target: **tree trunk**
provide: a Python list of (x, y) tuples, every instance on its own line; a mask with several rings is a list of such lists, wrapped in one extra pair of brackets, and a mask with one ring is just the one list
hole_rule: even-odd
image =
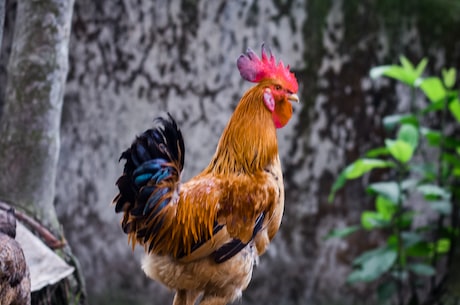
[(0, 124), (0, 173), (0, 198), (36, 216), (44, 223), (55, 231), (60, 230), (54, 206), (56, 172), (60, 143), (59, 135), (64, 89), (68, 68), (68, 49), (73, 0), (42, 0), (38, 1), (18, 1), (13, 45), (8, 66), (8, 79), (3, 113)]

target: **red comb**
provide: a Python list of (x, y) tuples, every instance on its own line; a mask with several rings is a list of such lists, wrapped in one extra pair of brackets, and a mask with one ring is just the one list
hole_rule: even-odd
[(290, 72), (289, 65), (285, 67), (281, 60), (276, 64), (276, 59), (270, 50), (268, 57), (264, 44), (262, 44), (261, 58), (259, 58), (255, 52), (249, 48), (247, 50), (245, 54), (240, 55), (237, 61), (237, 66), (243, 79), (252, 82), (259, 82), (265, 79), (277, 79), (283, 82), (284, 86), (292, 92), (297, 92), (298, 88), (298, 84), (295, 75)]

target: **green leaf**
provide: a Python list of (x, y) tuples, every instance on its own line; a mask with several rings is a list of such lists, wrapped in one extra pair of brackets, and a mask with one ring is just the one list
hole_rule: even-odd
[(423, 73), (427, 65), (428, 61), (426, 58), (423, 58), (419, 63), (416, 68), (415, 75), (416, 73), (417, 77), (418, 79)]
[(452, 173), (454, 177), (460, 177), (460, 168), (455, 168)]
[(427, 139), (429, 145), (430, 144), (432, 146), (439, 146), (441, 141), (441, 134), (439, 131), (433, 130), (426, 128), (421, 128), (420, 131), (423, 136)]
[(432, 181), (436, 180), (437, 176), (437, 169), (433, 163), (421, 163), (423, 164), (419, 164), (411, 166), (411, 170), (415, 173), (421, 174), (423, 178), (423, 180), (428, 181)]
[(395, 65), (391, 65), (387, 66), (381, 66), (370, 69), (370, 77), (374, 79), (378, 77), (385, 76), (398, 80), (410, 86), (414, 86), (416, 78), (415, 71), (406, 71), (403, 67)]
[[(413, 211), (407, 211), (397, 215), (399, 216), (392, 219), (395, 226), (396, 227), (397, 227), (401, 230), (409, 229), (411, 226), (414, 218), (415, 212)], [(389, 245), (392, 240), (390, 235), (390, 237), (389, 241), (388, 239)], [(395, 245), (393, 244), (392, 244), (393, 246)]]
[(445, 101), (446, 100), (439, 100), (441, 101), (431, 103), (422, 110), (422, 113), (426, 115), (428, 113), (432, 112), (441, 111), (444, 109)]
[(431, 276), (435, 275), (436, 272), (434, 268), (431, 266), (427, 264), (421, 263), (413, 263), (408, 265), (409, 269), (414, 273), (421, 276)]
[(450, 249), (450, 240), (447, 238), (442, 238), (438, 240), (435, 245), (435, 250), (436, 248), (437, 253), (443, 254), (447, 253)]
[(378, 168), (382, 168), (393, 167), (394, 163), (391, 162), (378, 159), (372, 159), (362, 158), (364, 159), (359, 159), (347, 167), (346, 171), (345, 176), (348, 179), (355, 179), (372, 170), (373, 169)]
[(404, 56), (400, 56), (399, 58), (402, 65), (403, 69), (409, 73), (415, 72), (415, 69), (411, 62)]
[(371, 193), (377, 194), (395, 203), (397, 203), (399, 200), (400, 193), (398, 185), (396, 182), (388, 181), (390, 182), (381, 182), (373, 183), (368, 186), (367, 191)]
[(446, 96), (446, 91), (441, 81), (438, 77), (430, 77), (423, 80), (420, 86), (422, 90), (431, 102), (437, 102), (443, 100)]
[(446, 200), (437, 200), (435, 201), (430, 201), (429, 204), (432, 209), (437, 212), (443, 215), (450, 215), (452, 211), (452, 204), (450, 201)]
[(411, 145), (402, 140), (398, 139), (399, 140), (395, 140), (386, 139), (385, 144), (388, 149), (393, 157), (397, 160), (402, 163), (406, 163), (411, 159), (413, 155), (414, 149)]
[(409, 114), (392, 114), (394, 115), (385, 116), (383, 119), (383, 124), (386, 130), (392, 130), (396, 125), (401, 123), (404, 124), (411, 124), (415, 126), (419, 126), (418, 120), (415, 115)]
[(368, 250), (364, 252), (353, 260), (352, 264), (353, 266), (357, 266), (362, 265), (362, 264), (376, 256), (378, 256), (382, 253), (386, 252), (386, 251), (391, 248), (386, 247), (388, 246), (384, 246), (382, 247), (369, 250)]
[(377, 196), (376, 203), (376, 209), (379, 214), (382, 218), (383, 220), (390, 221), (392, 218), (397, 209), (397, 207), (395, 203), (382, 196)]
[(371, 68), (370, 73), (370, 77), (374, 79), (385, 75), (385, 73), (393, 67), (397, 67), (399, 66), (385, 65), (384, 66), (380, 66)]
[(404, 248), (409, 248), (416, 244), (421, 242), (422, 240), (423, 242), (423, 236), (420, 234), (416, 232), (406, 231), (408, 232), (403, 232), (401, 233), (401, 237), (403, 241)]
[(412, 189), (418, 184), (418, 180), (414, 179), (406, 179), (401, 182), (401, 186), (402, 190), (407, 190)]
[(413, 211), (408, 211), (401, 214), (400, 217), (396, 218), (394, 222), (400, 229), (407, 229), (411, 227), (414, 218), (415, 212)]
[(458, 122), (460, 122), (460, 102), (458, 98), (456, 98), (450, 102), (448, 106), (449, 109), (452, 114), (457, 121)]
[(424, 241), (421, 241), (411, 246), (406, 249), (406, 255), (413, 257), (422, 257), (427, 258), (432, 256), (432, 251), (428, 243)]
[(367, 158), (359, 159), (345, 168), (339, 175), (332, 186), (331, 191), (328, 197), (328, 201), (331, 202), (334, 200), (335, 193), (342, 188), (345, 184), (347, 180), (359, 178), (359, 177), (375, 168), (384, 168), (393, 167), (395, 166), (394, 162), (377, 159)]
[(418, 131), (416, 127), (410, 124), (403, 124), (398, 131), (397, 140), (402, 140), (410, 145), (414, 149), (417, 147), (419, 139), (419, 135)]
[(445, 137), (444, 139), (445, 143), (444, 143), (446, 148), (451, 149), (458, 149), (456, 148), (460, 147), (460, 141), (458, 139), (451, 137)]
[(369, 158), (374, 158), (382, 156), (386, 156), (391, 155), (386, 147), (380, 147), (378, 148), (372, 149), (366, 152), (365, 156)]
[(368, 251), (364, 253), (354, 260), (353, 264), (360, 267), (354, 271), (348, 276), (347, 280), (349, 283), (360, 282), (369, 282), (374, 280), (378, 278), (386, 272), (389, 271), (396, 261), (397, 257), (397, 252), (394, 250), (386, 247)]
[(330, 203), (334, 200), (335, 194), (336, 192), (342, 188), (345, 184), (347, 180), (346, 177), (346, 169), (347, 171), (346, 167), (339, 175), (335, 181), (331, 188), (331, 191), (328, 197), (328, 202)]
[(442, 158), (443, 161), (450, 165), (454, 167), (456, 167), (460, 168), (460, 160), (456, 155), (448, 153), (443, 153)]
[(441, 199), (450, 200), (451, 196), (451, 193), (447, 190), (437, 185), (433, 184), (424, 184), (417, 186), (417, 190), (421, 192), (427, 200), (436, 200)]
[(417, 80), (422, 74), (428, 62), (424, 57), (415, 69), (413, 65), (405, 56), (400, 56), (401, 66), (395, 65), (389, 65), (372, 68), (370, 72), (370, 76), (374, 79), (378, 77), (385, 76), (398, 80), (412, 87), (417, 86)]
[(333, 229), (325, 238), (325, 239), (336, 238), (344, 238), (350, 235), (360, 229), (360, 227), (358, 226), (350, 226), (346, 227), (338, 229)]
[[(441, 144), (442, 135), (440, 131), (436, 130), (429, 129), (429, 128), (422, 127), (420, 128), (420, 132), (427, 140), (429, 145), (437, 147), (439, 147)], [(444, 144), (446, 148), (452, 149), (456, 149), (460, 146), (460, 142), (458, 139), (451, 137), (444, 137)]]
[(445, 87), (451, 89), (455, 85), (456, 77), (456, 70), (453, 68), (449, 68), (451, 69), (442, 69), (442, 74)]
[(432, 256), (435, 254), (433, 253), (441, 254), (445, 254), (449, 252), (451, 245), (450, 239), (448, 238), (440, 238), (435, 242), (429, 243), (428, 246), (430, 250), (430, 255)]
[(446, 234), (450, 236), (452, 239), (452, 237), (456, 237), (456, 238), (460, 236), (460, 229), (456, 227), (448, 226), (444, 229), (446, 230)]
[(381, 214), (373, 211), (363, 211), (361, 214), (361, 224), (364, 229), (371, 230), (376, 228), (380, 228), (388, 226), (389, 223), (384, 218)]

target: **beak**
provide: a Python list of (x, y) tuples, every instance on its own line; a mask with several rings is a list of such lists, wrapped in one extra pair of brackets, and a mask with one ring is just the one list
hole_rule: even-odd
[(289, 101), (299, 103), (299, 98), (297, 94), (291, 94), (287, 96), (287, 98)]

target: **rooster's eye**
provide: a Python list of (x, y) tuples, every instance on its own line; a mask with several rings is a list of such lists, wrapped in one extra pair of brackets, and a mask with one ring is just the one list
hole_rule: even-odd
[(279, 85), (275, 85), (275, 90), (281, 90), (281, 86)]

